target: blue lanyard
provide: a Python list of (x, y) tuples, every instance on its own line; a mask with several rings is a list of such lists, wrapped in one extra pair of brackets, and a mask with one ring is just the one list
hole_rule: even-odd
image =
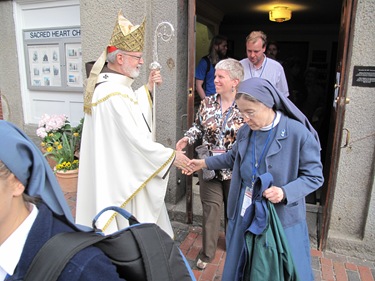
[(253, 163), (252, 172), (252, 187), (253, 187), (258, 170), (260, 164), (264, 156), (265, 152), (265, 151), (270, 140), (270, 137), (274, 127), (274, 122), (273, 120), (272, 127), (269, 131), (266, 141), (264, 145), (260, 156), (259, 161), (257, 161), (256, 156), (256, 131), (253, 131), (254, 138), (252, 156), (252, 165)]
[[(262, 70), (260, 75), (259, 78), (261, 78), (264, 70), (266, 66), (267, 62), (267, 56), (265, 59), (264, 65), (262, 66)], [(253, 77), (253, 75), (251, 69), (251, 65), (249, 61), (249, 70), (251, 77), (252, 79)]]

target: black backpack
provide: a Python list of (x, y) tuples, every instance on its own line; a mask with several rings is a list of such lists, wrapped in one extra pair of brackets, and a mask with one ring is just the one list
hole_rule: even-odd
[(34, 258), (25, 276), (24, 281), (52, 281), (57, 280), (66, 265), (73, 256), (81, 250), (89, 246), (93, 245), (101, 249), (109, 258), (116, 267), (120, 277), (130, 281), (140, 281), (144, 280), (163, 281), (196, 281), (187, 261), (178, 247), (168, 234), (163, 231), (160, 227), (153, 223), (139, 223), (135, 217), (125, 210), (118, 207), (112, 206), (104, 209), (94, 218), (93, 223), (94, 229), (97, 220), (102, 213), (109, 210), (115, 211), (128, 219), (130, 226), (120, 231), (105, 236), (97, 232), (81, 232), (61, 233), (51, 237), (39, 251)]

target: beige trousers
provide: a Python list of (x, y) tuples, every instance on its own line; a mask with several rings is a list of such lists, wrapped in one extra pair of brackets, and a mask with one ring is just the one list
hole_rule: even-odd
[(202, 250), (199, 256), (200, 259), (205, 262), (210, 262), (215, 256), (220, 229), (220, 225), (222, 216), (222, 205), (224, 202), (225, 226), (226, 228), (227, 218), (226, 211), (228, 194), (229, 192), (230, 180), (221, 181), (216, 178), (209, 181), (204, 181), (202, 177), (202, 173), (200, 170), (198, 173), (200, 189), (200, 195), (203, 211), (202, 234), (203, 237), (202, 242)]

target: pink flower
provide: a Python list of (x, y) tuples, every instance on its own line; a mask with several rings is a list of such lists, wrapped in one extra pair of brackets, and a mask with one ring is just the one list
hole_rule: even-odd
[(57, 131), (65, 126), (67, 120), (67, 116), (63, 114), (59, 115), (53, 115), (49, 116), (48, 114), (44, 114), (39, 122), (39, 128), (45, 128), (46, 133), (48, 133), (52, 131)]
[(39, 127), (41, 128), (38, 128), (36, 132), (37, 136), (38, 136), (43, 139), (44, 138), (47, 136), (47, 133), (44, 127)]
[(38, 126), (40, 127), (44, 127), (49, 119), (50, 119), (50, 116), (47, 114), (43, 114), (39, 122)]

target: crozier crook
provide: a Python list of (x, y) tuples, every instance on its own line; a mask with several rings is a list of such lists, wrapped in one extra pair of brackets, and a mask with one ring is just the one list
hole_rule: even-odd
[[(165, 42), (169, 42), (174, 35), (174, 29), (171, 23), (167, 22), (162, 22), (157, 25), (157, 26), (155, 30), (154, 38), (153, 55), (153, 61), (150, 65), (149, 68), (152, 70), (160, 70), (161, 66), (159, 62), (158, 61), (158, 54), (157, 50), (158, 44), (158, 38), (160, 38)], [(155, 142), (156, 138), (156, 83), (154, 83), (153, 86), (153, 114), (152, 131), (153, 139)]]

